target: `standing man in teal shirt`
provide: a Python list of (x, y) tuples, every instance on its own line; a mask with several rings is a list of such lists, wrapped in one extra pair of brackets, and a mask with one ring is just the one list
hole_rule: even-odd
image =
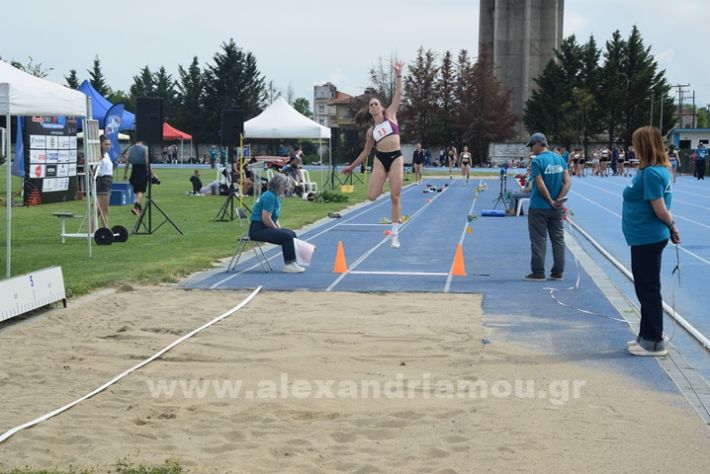
[(548, 233), (552, 244), (553, 258), (553, 265), (549, 279), (562, 281), (565, 262), (564, 255), (565, 249), (563, 225), (562, 221), (564, 216), (563, 206), (570, 188), (571, 182), (567, 168), (567, 164), (561, 156), (547, 149), (547, 139), (543, 133), (534, 133), (530, 138), (526, 146), (531, 148), (535, 158), (532, 162), (532, 175), (533, 184), (528, 216), (528, 227), (531, 246), (531, 273), (523, 278), (528, 281), (545, 281), (545, 272), (544, 268)]

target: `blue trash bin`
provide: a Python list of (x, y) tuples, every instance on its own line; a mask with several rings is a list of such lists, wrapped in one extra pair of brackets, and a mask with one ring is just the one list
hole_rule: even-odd
[(134, 203), (134, 195), (133, 190), (129, 183), (113, 183), (112, 190), (110, 198), (109, 205), (114, 206), (128, 205)]

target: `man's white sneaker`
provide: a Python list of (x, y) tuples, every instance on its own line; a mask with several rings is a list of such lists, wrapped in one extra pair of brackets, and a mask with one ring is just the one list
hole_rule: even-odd
[(284, 266), (282, 271), (286, 273), (301, 273), (305, 271), (305, 268), (301, 266), (294, 262), (284, 265)]
[(400, 248), (400, 242), (397, 236), (392, 236), (391, 241), (391, 248), (397, 249)]

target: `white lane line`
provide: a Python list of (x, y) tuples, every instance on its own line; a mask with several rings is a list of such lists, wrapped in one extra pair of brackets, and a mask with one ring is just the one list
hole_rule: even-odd
[[(692, 219), (685, 217), (681, 215), (676, 212), (673, 212), (673, 216), (679, 219), (687, 221), (694, 224), (705, 228), (710, 229), (710, 226)], [(589, 187), (595, 188), (601, 191), (616, 197), (622, 197), (618, 193), (614, 193), (600, 187), (588, 184)], [(689, 205), (699, 207), (703, 209), (710, 210), (710, 209), (702, 206), (697, 206), (691, 203), (689, 203), (677, 199), (673, 199), (673, 202), (685, 203)], [(580, 194), (574, 193), (578, 195)]]
[[(573, 191), (571, 193), (581, 198), (600, 208), (613, 215), (620, 219), (621, 219), (621, 215), (597, 203), (577, 192)], [(710, 261), (700, 256), (693, 252), (688, 250), (681, 245), (678, 245), (679, 249), (685, 253), (693, 257), (706, 264), (710, 265)]]
[(580, 193), (575, 191), (571, 191), (571, 193), (596, 206), (621, 219), (621, 215), (603, 206), (581, 194)]
[(383, 275), (406, 276), (446, 276), (450, 273), (442, 272), (415, 272), (393, 271), (350, 271), (350, 275)]
[(685, 217), (677, 214), (678, 213), (673, 213), (673, 217), (687, 221), (699, 226), (703, 227), (710, 230), (710, 226), (707, 225), (697, 221)]
[[(710, 196), (707, 194), (701, 194), (688, 191), (684, 189), (678, 189), (678, 183), (673, 183), (673, 193), (674, 195), (678, 193), (683, 194), (687, 194), (691, 196), (702, 198), (703, 200), (707, 200)], [(619, 182), (615, 180), (610, 180), (608, 181), (604, 181), (619, 187), (626, 187), (626, 185)], [(579, 180), (574, 182), (580, 182)]]
[[(453, 261), (452, 266), (448, 274), (446, 282), (444, 288), (444, 293), (449, 293), (453, 277), (452, 271), (453, 267)], [(466, 229), (471, 223), (467, 221), (463, 228), (457, 245), (462, 245), (464, 239), (466, 235)], [(480, 193), (476, 193), (470, 208), (469, 207), (468, 215), (472, 214), (478, 200)], [(481, 179), (478, 184), (479, 188), (483, 181), (483, 180)]]
[(389, 224), (369, 223), (364, 224), (354, 223), (347, 223), (343, 222), (336, 225), (333, 227), (352, 226), (380, 226), (387, 225)]
[[(373, 253), (381, 246), (391, 238), (387, 236), (378, 243), (371, 249), (363, 254), (350, 265), (346, 271), (338, 276), (325, 290), (329, 292), (345, 278), (349, 274), (353, 271)], [(441, 193), (437, 193), (431, 200), (430, 202), (427, 202), (412, 215), (400, 228), (400, 232), (404, 230), (407, 226), (436, 200), (446, 192), (450, 187), (446, 186)]]
[[(373, 204), (365, 205), (360, 212), (355, 212), (353, 216), (347, 218), (343, 221), (327, 226), (321, 231), (305, 239), (305, 241), (309, 241), (343, 224), (350, 225), (359, 225), (347, 223), (381, 206), (386, 202), (387, 194), (383, 193)], [(260, 263), (257, 263), (240, 271), (229, 275), (211, 285), (208, 289), (216, 289), (227, 282), (243, 274), (256, 269), (260, 267)], [(267, 261), (270, 262), (280, 256), (282, 252), (279, 252), (270, 257), (267, 257)], [(403, 195), (412, 189), (417, 189), (415, 185), (410, 185), (404, 189)], [(265, 253), (272, 249), (275, 246), (268, 244), (272, 246), (266, 249)], [(372, 224), (376, 225), (380, 224)]]

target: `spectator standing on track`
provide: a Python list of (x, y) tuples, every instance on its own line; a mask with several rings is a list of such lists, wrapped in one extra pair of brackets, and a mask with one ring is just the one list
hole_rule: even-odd
[(467, 146), (464, 146), (463, 150), (460, 155), (459, 159), (459, 163), (461, 168), (462, 175), (465, 180), (466, 185), (470, 184), (469, 183), (470, 175), (470, 168), (472, 161), (472, 156)]
[(451, 181), (453, 178), (453, 169), (457, 164), (457, 150), (453, 143), (452, 143), (448, 149), (447, 153), (448, 159), (448, 164), (450, 176)]
[(545, 273), (544, 269), (548, 232), (552, 245), (554, 263), (551, 271), (550, 280), (562, 280), (565, 265), (564, 256), (565, 249), (563, 225), (562, 221), (564, 216), (563, 205), (571, 185), (569, 174), (566, 164), (560, 155), (547, 149), (547, 139), (543, 133), (534, 133), (528, 141), (526, 146), (531, 148), (535, 158), (532, 162), (532, 174), (533, 184), (528, 214), (528, 227), (531, 246), (531, 273), (523, 278), (528, 281), (545, 281)]
[(422, 144), (418, 142), (416, 145), (416, 149), (413, 153), (412, 160), (413, 172), (414, 170), (416, 184), (420, 184), (422, 179), (422, 167), (425, 161), (425, 153), (422, 148)]
[(670, 161), (672, 174), (672, 180), (675, 184), (680, 164), (680, 158), (677, 150), (675, 150), (675, 145), (671, 144), (668, 151), (668, 156)]
[(600, 175), (606, 177), (608, 176), (608, 170), (610, 158), (610, 152), (609, 148), (605, 145), (601, 150), (600, 165)]
[(617, 145), (613, 143), (611, 151), (611, 161), (610, 165), (612, 173), (613, 177), (614, 176), (618, 175), (618, 171), (617, 167), (619, 156), (619, 149)]
[(695, 162), (696, 176), (698, 180), (704, 180), (706, 159), (708, 152), (703, 143), (701, 142), (696, 150), (696, 160)]
[(671, 176), (668, 168), (670, 164), (664, 149), (661, 133), (654, 127), (647, 126), (637, 129), (632, 136), (632, 142), (639, 161), (639, 169), (632, 182), (623, 192), (622, 223), (622, 230), (627, 243), (631, 248), (631, 261), (635, 292), (641, 305), (641, 318), (639, 334), (636, 340), (627, 343), (627, 349), (630, 354), (638, 356), (662, 356), (668, 354), (663, 334), (663, 312), (660, 275), (663, 250), (670, 239), (674, 244), (680, 243), (680, 235), (670, 211), (671, 199)]

